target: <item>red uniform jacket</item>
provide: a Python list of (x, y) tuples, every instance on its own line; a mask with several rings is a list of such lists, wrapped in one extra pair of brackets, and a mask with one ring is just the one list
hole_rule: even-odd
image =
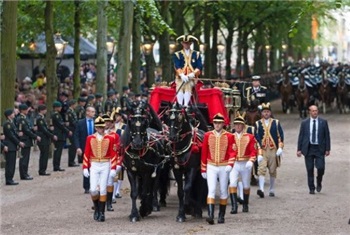
[(201, 172), (207, 172), (207, 164), (218, 166), (224, 166), (229, 165), (233, 167), (237, 153), (233, 148), (235, 141), (233, 135), (227, 131), (223, 130), (220, 136), (215, 136), (215, 130), (205, 133), (203, 142), (202, 146), (201, 163)]
[(114, 148), (116, 149), (117, 159), (117, 165), (122, 165), (122, 159), (123, 161), (120, 151), (120, 138), (118, 134), (117, 134), (115, 129), (111, 129), (109, 133), (107, 134), (113, 137), (115, 141), (114, 144), (115, 145)]
[(88, 135), (86, 142), (83, 161), (83, 169), (87, 169), (91, 167), (91, 162), (111, 162), (111, 169), (116, 169), (117, 161), (117, 155), (115, 143), (115, 139), (110, 135), (105, 135), (101, 141), (100, 142), (97, 138), (97, 133), (94, 134), (89, 136)]
[(254, 135), (247, 133), (242, 133), (241, 138), (238, 138), (235, 133), (234, 136), (235, 142), (233, 145), (233, 149), (237, 152), (236, 161), (246, 161), (251, 160), (249, 161), (255, 162), (257, 153), (257, 147), (256, 140), (254, 136)]

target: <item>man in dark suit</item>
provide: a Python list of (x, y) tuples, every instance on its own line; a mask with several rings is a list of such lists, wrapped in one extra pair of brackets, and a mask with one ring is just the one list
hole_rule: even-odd
[[(74, 134), (74, 142), (77, 148), (76, 152), (78, 156), (78, 159), (79, 163), (82, 163), (87, 136), (93, 134), (94, 132), (94, 124), (95, 108), (91, 106), (90, 106), (86, 108), (86, 118), (82, 119), (77, 122), (76, 127)], [(90, 185), (89, 178), (84, 176), (83, 179), (83, 187), (85, 191), (85, 193), (89, 193)]]
[(17, 148), (18, 146), (22, 148), (25, 147), (25, 143), (24, 143), (19, 140), (19, 136), (17, 134), (17, 129), (13, 121), (14, 121), (15, 114), (13, 109), (7, 109), (4, 113), (6, 120), (3, 125), (3, 130), (5, 138), (4, 141), (4, 145), (7, 146), (7, 152), (5, 152), (5, 158), (6, 162), (5, 171), (5, 175), (6, 185), (18, 185), (18, 183), (13, 180), (14, 175), (16, 166), (16, 154), (18, 149)]
[(313, 105), (309, 107), (309, 111), (310, 117), (306, 119), (301, 123), (298, 141), (297, 152), (297, 156), (300, 157), (304, 154), (306, 167), (308, 178), (308, 185), (310, 190), (310, 194), (315, 194), (314, 175), (314, 166), (317, 170), (317, 184), (316, 191), (320, 192), (322, 188), (322, 181), (325, 170), (325, 156), (329, 156), (330, 152), (330, 134), (327, 121), (319, 117), (318, 116), (318, 110), (317, 106)]

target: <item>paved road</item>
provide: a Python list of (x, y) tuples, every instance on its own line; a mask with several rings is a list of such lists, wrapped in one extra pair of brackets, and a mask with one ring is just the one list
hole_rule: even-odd
[[(128, 217), (130, 210), (129, 186), (127, 180), (123, 186), (123, 198), (117, 200), (117, 204), (113, 204), (116, 210), (112, 212), (106, 212), (106, 223), (95, 222), (92, 218), (91, 201), (89, 195), (83, 194), (81, 168), (67, 168), (67, 150), (64, 150), (62, 166), (66, 168), (66, 172), (52, 172), (51, 176), (47, 177), (38, 176), (38, 152), (33, 151), (30, 164), (30, 172), (35, 179), (31, 181), (20, 181), (19, 186), (4, 186), (4, 169), (0, 169), (1, 179), (1, 234), (145, 234), (226, 234), (230, 233), (251, 234), (349, 234), (350, 230), (348, 223), (350, 215), (350, 166), (349, 162), (350, 142), (350, 115), (341, 115), (333, 113), (322, 116), (329, 120), (332, 145), (331, 155), (326, 159), (326, 172), (322, 192), (315, 195), (308, 195), (306, 172), (303, 159), (296, 158), (296, 144), (300, 121), (296, 113), (286, 115), (277, 110), (274, 115), (280, 120), (285, 132), (285, 147), (282, 165), (278, 172), (278, 178), (276, 182), (276, 197), (260, 199), (256, 194), (257, 187), (252, 187), (252, 192), (249, 213), (241, 213), (241, 206), (237, 215), (226, 214), (226, 224), (209, 226), (205, 221), (206, 211), (203, 219), (194, 219), (188, 216), (187, 222), (180, 224), (175, 221), (177, 210), (176, 186), (172, 187), (168, 201), (168, 207), (154, 213), (138, 222), (133, 224), (129, 222)], [(279, 103), (274, 101), (272, 109), (280, 110)], [(52, 169), (52, 161), (49, 160), (49, 173)], [(14, 180), (19, 180), (18, 168)]]

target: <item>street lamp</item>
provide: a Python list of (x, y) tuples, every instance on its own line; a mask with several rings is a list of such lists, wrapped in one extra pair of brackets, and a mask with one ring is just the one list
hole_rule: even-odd
[(222, 77), (221, 70), (221, 63), (223, 59), (224, 49), (225, 51), (225, 45), (220, 41), (218, 45), (217, 46), (218, 53), (219, 67), (219, 75), (220, 79)]
[(62, 39), (61, 35), (60, 33), (56, 33), (54, 36), (54, 40), (55, 46), (57, 53), (57, 58), (61, 59), (60, 60), (58, 64), (58, 67), (61, 62), (64, 54), (64, 49), (65, 51), (66, 46), (68, 43)]
[(270, 45), (266, 45), (265, 47), (266, 51), (267, 65), (267, 72), (271, 71), (270, 70), (270, 54), (271, 46)]
[(169, 39), (169, 53), (172, 54), (174, 53), (176, 49), (176, 44), (175, 39), (172, 35)]
[(282, 66), (286, 65), (285, 64), (286, 56), (286, 52), (288, 45), (284, 43), (282, 45)]
[(106, 46), (107, 52), (107, 91), (111, 90), (110, 89), (111, 84), (110, 83), (110, 61), (114, 52), (115, 44), (115, 42), (113, 38), (109, 36), (107, 36)]
[(145, 36), (144, 39), (143, 43), (141, 46), (142, 51), (144, 55), (146, 63), (145, 69), (146, 75), (146, 84), (148, 88), (149, 86), (149, 80), (151, 77), (149, 73), (149, 69), (151, 56), (153, 56), (153, 48), (154, 42), (149, 36)]
[(31, 63), (32, 77), (32, 81), (34, 78), (34, 71), (33, 73), (34, 65), (34, 59), (33, 57), (37, 46), (34, 40), (35, 39), (32, 39), (29, 44), (29, 50), (30, 50), (32, 55), (31, 56)]

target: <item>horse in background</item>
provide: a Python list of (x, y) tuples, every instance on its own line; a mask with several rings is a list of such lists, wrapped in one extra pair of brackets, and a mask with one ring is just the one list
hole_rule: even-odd
[(168, 137), (167, 150), (170, 154), (171, 158), (171, 164), (176, 182), (177, 182), (177, 192), (179, 203), (178, 214), (176, 218), (176, 222), (184, 222), (186, 219), (186, 214), (190, 214), (196, 218), (202, 218), (202, 203), (204, 204), (207, 193), (206, 189), (207, 185), (205, 180), (201, 176), (200, 172), (201, 156), (201, 143), (203, 140), (204, 134), (207, 130), (206, 122), (199, 110), (196, 110), (194, 106), (189, 110), (185, 111), (176, 102), (168, 112), (168, 118), (166, 122), (168, 126)]
[(258, 107), (260, 104), (258, 99), (256, 99), (251, 101), (249, 106), (247, 106), (245, 120), (247, 124), (247, 125), (254, 126), (256, 121), (260, 120), (261, 119), (261, 115), (260, 111)]
[(302, 72), (299, 77), (299, 82), (298, 86), (296, 90), (296, 100), (298, 107), (300, 118), (306, 118), (307, 114), (307, 110), (309, 105), (309, 93), (307, 87), (305, 83), (305, 76)]
[(347, 112), (349, 107), (347, 107), (348, 95), (348, 88), (345, 82), (345, 74), (342, 72), (341, 71), (338, 75), (339, 79), (336, 89), (337, 89), (336, 94), (337, 92), (337, 104), (340, 114), (345, 113)]
[(327, 69), (324, 67), (322, 69), (321, 75), (322, 79), (320, 84), (319, 87), (318, 92), (320, 97), (322, 109), (322, 111), (325, 115), (327, 107), (331, 105), (331, 85), (328, 79)]
[(283, 71), (283, 79), (280, 85), (279, 90), (281, 97), (282, 104), (282, 108), (283, 112), (289, 114), (290, 112), (290, 107), (292, 107), (294, 105), (292, 104), (293, 100), (291, 99), (293, 92), (293, 87), (290, 81), (287, 68), (286, 67)]
[[(152, 213), (153, 207), (154, 188), (155, 188), (158, 181), (159, 174), (158, 173), (160, 168), (166, 163), (166, 159), (164, 156), (163, 145), (159, 139), (158, 131), (150, 127), (150, 123), (155, 121), (151, 116), (151, 112), (146, 103), (141, 102), (135, 105), (128, 105), (128, 116), (127, 125), (124, 134), (121, 139), (122, 146), (124, 146), (123, 153), (123, 162), (126, 168), (131, 189), (130, 196), (132, 200), (132, 206), (131, 213), (129, 216), (130, 221), (133, 222), (139, 221), (140, 217), (145, 217)], [(138, 211), (136, 201), (139, 196), (141, 200), (141, 205)]]

